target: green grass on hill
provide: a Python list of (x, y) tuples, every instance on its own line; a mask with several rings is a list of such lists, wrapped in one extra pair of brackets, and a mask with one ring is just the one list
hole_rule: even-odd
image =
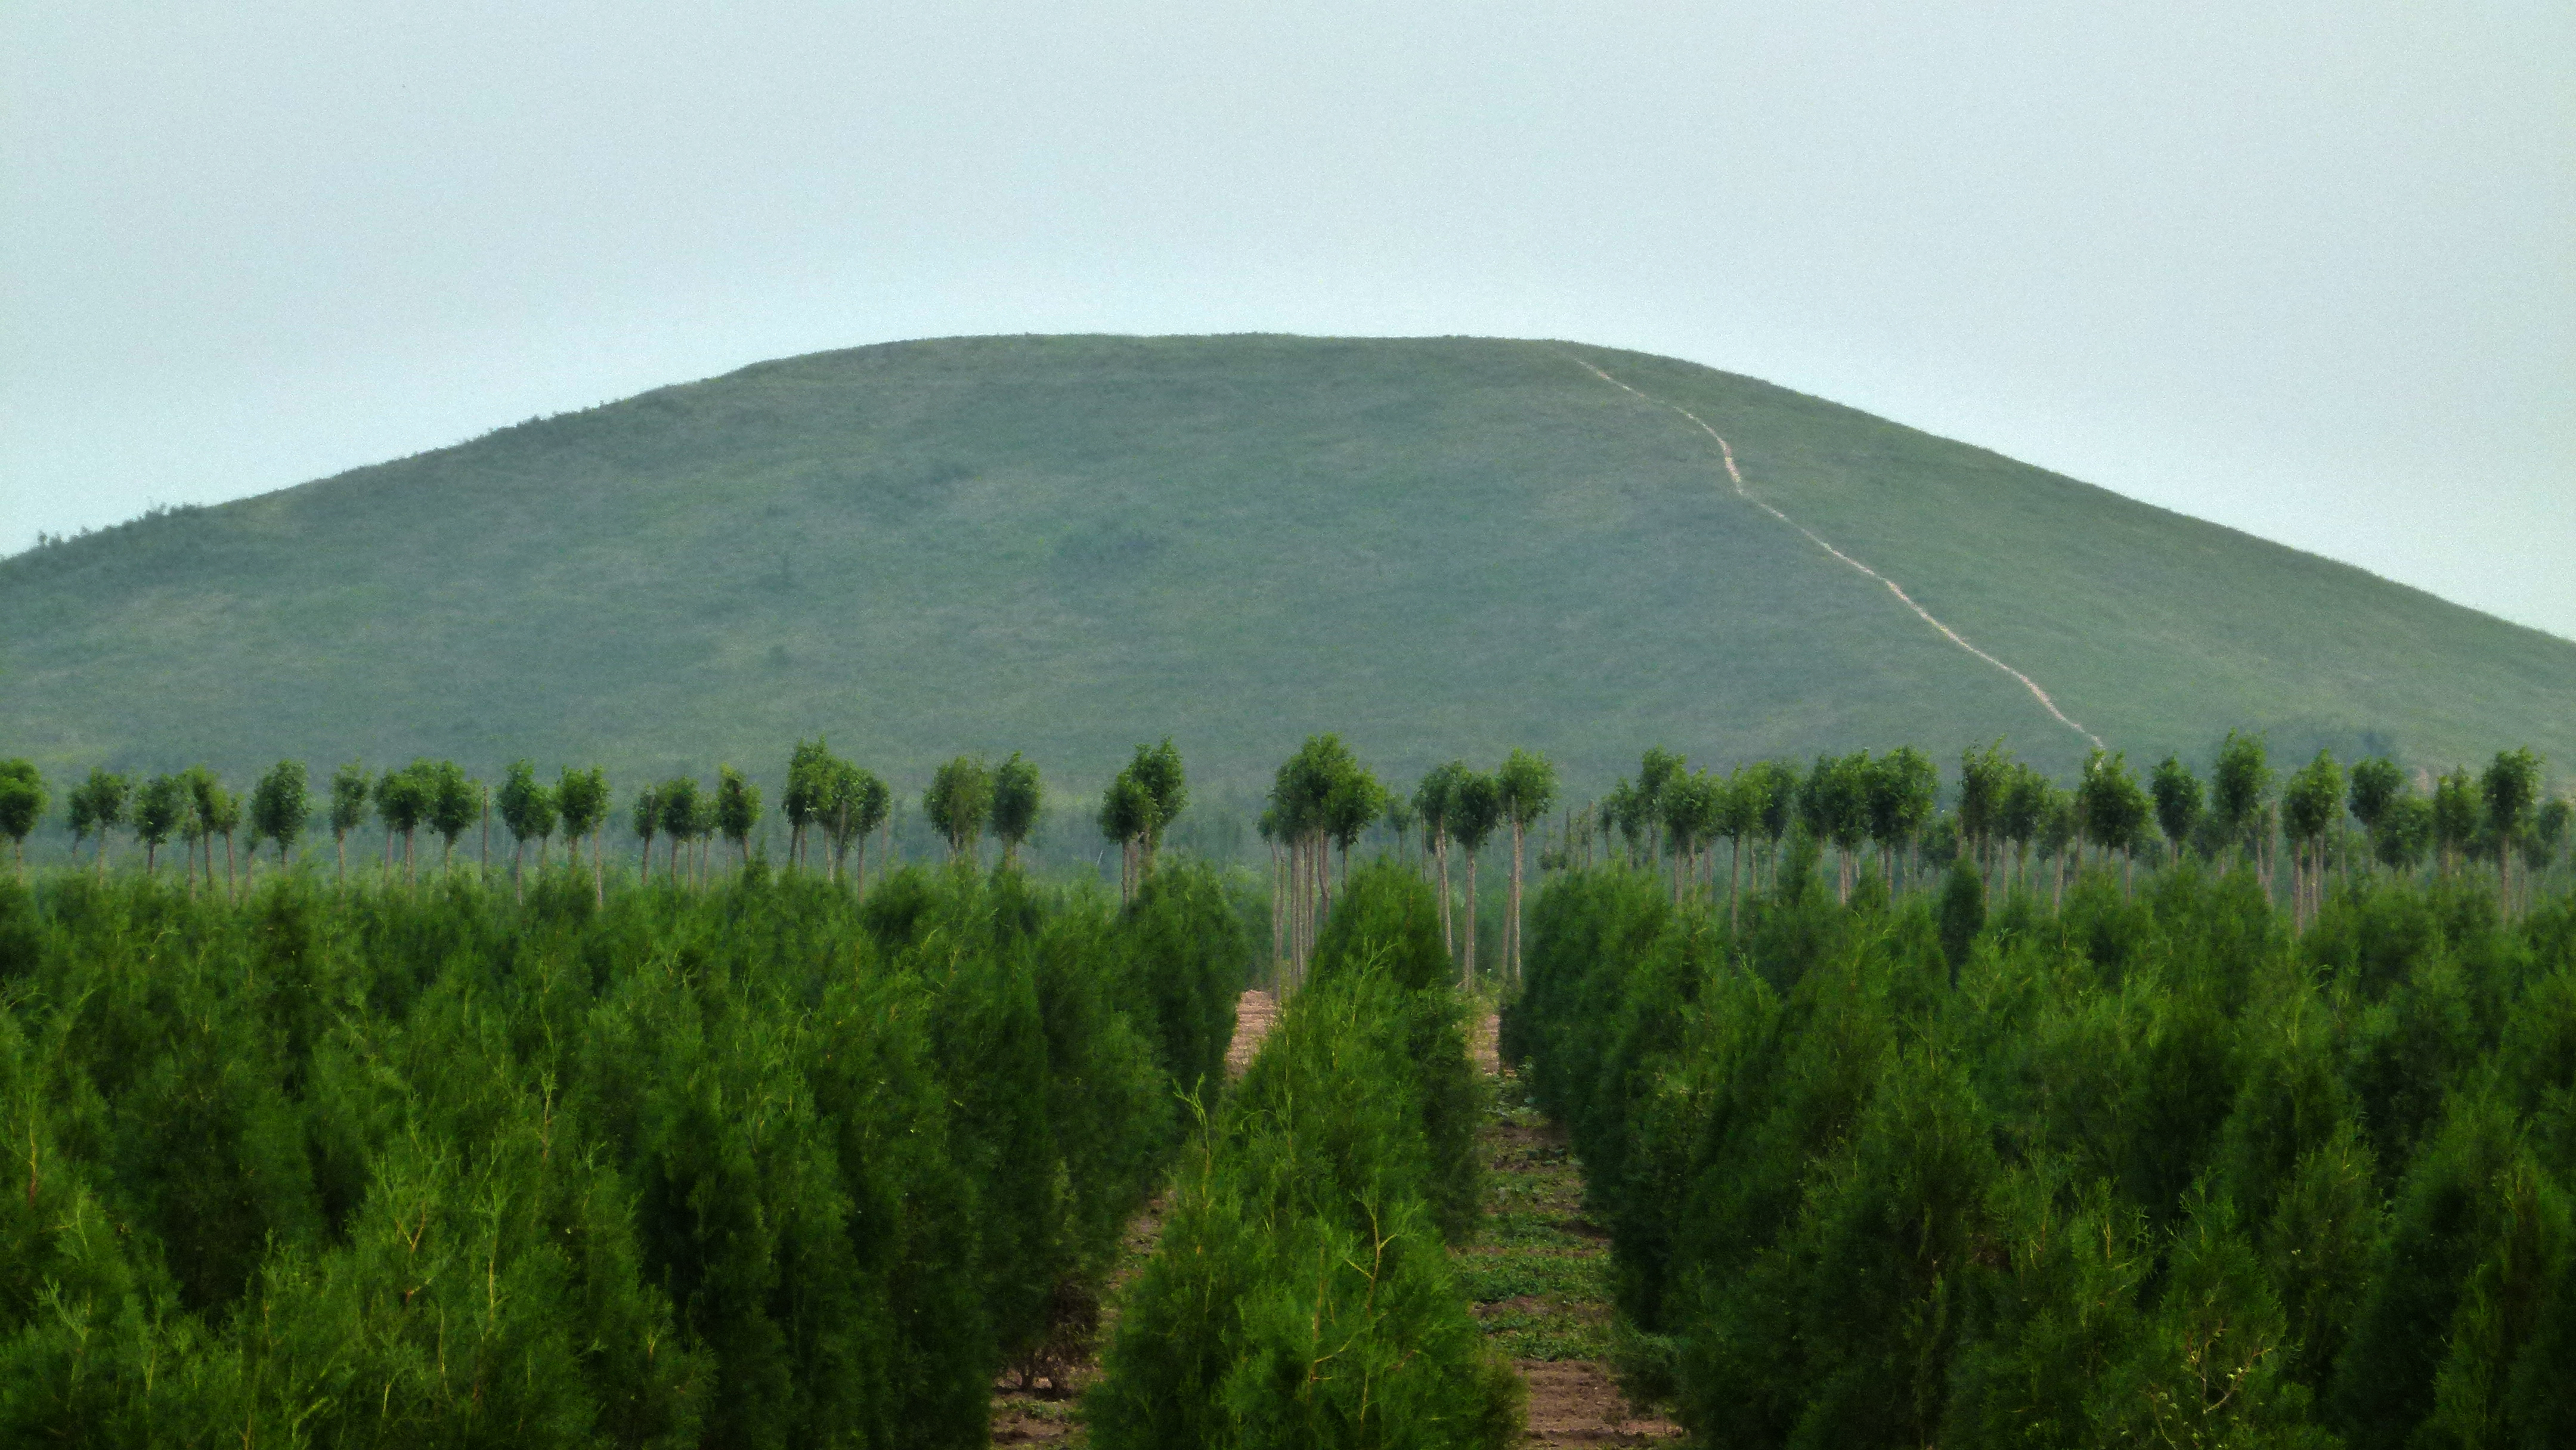
[(2050, 689), (2069, 714), (2134, 758), (2204, 753), (2228, 727), (2269, 728), (2278, 752), (2386, 747), (2431, 766), (2523, 743), (2576, 763), (2576, 646), (2367, 575), (1779, 388), (1672, 360), (1557, 343), (1456, 339), (1018, 337), (902, 343), (777, 361), (217, 508), (178, 510), (0, 562), (0, 754), (30, 754), (50, 771), (205, 763), (244, 774), (268, 760), (452, 756), (489, 775), (511, 758), (605, 762), (619, 780), (733, 762), (774, 778), (798, 735), (818, 733), (906, 786), (953, 752), (1028, 750), (1059, 785), (1096, 789), (1137, 741), (1174, 735), (1205, 786), (1252, 790), (1306, 732), (1338, 729), (1384, 775), (1524, 744), (1554, 753), (1586, 790), (1658, 742), (1709, 759), (1914, 743), (1944, 754), (1993, 735), (2064, 771), (2084, 748), (2016, 683), (1938, 636), (1887, 593), (1728, 490), (1710, 443), (1673, 412), (1601, 382), (1578, 359), (1696, 412), (1733, 441), (1753, 490), (1907, 588), (1935, 614)]

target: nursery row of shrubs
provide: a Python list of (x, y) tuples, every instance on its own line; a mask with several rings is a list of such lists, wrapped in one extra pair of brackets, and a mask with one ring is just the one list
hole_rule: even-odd
[(1518, 1437), (1521, 1383), (1485, 1345), (1452, 1272), (1446, 1248), (1476, 1227), (1482, 1182), (1475, 1136), (1485, 1089), (1467, 1054), (1464, 1004), (1452, 990), (1433, 889), (1404, 867), (1382, 862), (1361, 868), (1339, 892), (1317, 940), (1310, 971), (1244, 1077), (1205, 1118), (1183, 1152), (1157, 1251), (1126, 1294), (1102, 1380), (1085, 1403), (1093, 1444), (1104, 1450), (1216, 1450), (1220, 1447), (1440, 1446), (1501, 1448)]
[(236, 903), (136, 878), (0, 887), (0, 1343), (0, 1443), (53, 1445), (944, 1446), (984, 1444), (994, 1379), (1080, 1338), (1125, 1223), (1165, 1173), (1184, 1133), (1176, 1103), (1218, 1081), (1252, 942), (1215, 876), (1166, 866), (1130, 905), (1034, 889), (1015, 873), (899, 872), (862, 901), (817, 879), (773, 877), (757, 864), (715, 892), (596, 891), (573, 872), (546, 877), (524, 899), (462, 879), (407, 893), (337, 893), (292, 872)]
[(1524, 994), (1505, 1011), (1502, 1045), (1569, 1133), (1612, 1241), (1624, 1370), (1709, 1446), (2576, 1446), (2576, 908), (2562, 895), (2502, 923), (2492, 891), (2464, 882), (2361, 879), (2327, 890), (2303, 936), (2247, 871), (2218, 876), (2187, 862), (2124, 894), (2116, 875), (2092, 873), (2053, 908), (2046, 893), (1996, 892), (1993, 915), (1965, 862), (1939, 900), (1864, 894), (1839, 907), (1808, 846), (1731, 932), (1723, 908), (1678, 907), (1660, 880), (1619, 866), (1559, 876), (1534, 906)]

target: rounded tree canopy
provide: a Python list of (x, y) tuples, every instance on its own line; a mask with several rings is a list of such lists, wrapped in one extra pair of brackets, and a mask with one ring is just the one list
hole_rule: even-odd
[(275, 841), (283, 851), (302, 837), (312, 814), (307, 769), (301, 761), (280, 761), (262, 776), (254, 789), (251, 810), (253, 840)]
[(0, 834), (20, 843), (33, 831), (46, 812), (50, 800), (41, 774), (32, 763), (23, 759), (0, 761)]
[(738, 846), (744, 846), (763, 813), (760, 790), (729, 765), (720, 765), (718, 783), (713, 802), (714, 827)]
[(555, 792), (538, 782), (529, 761), (522, 759), (509, 765), (497, 802), (504, 825), (516, 841), (550, 836), (555, 829), (558, 807)]
[(566, 835), (577, 840), (595, 833), (604, 822), (608, 811), (609, 789), (604, 768), (594, 766), (586, 769), (564, 768), (552, 793), (554, 804), (560, 815), (561, 828)]
[(369, 772), (361, 762), (351, 761), (338, 768), (332, 777), (329, 816), (330, 826), (335, 838), (340, 838), (364, 823), (368, 812), (371, 780)]
[(990, 814), (993, 800), (992, 775), (981, 760), (961, 755), (940, 766), (923, 798), (924, 814), (948, 842), (953, 852), (962, 854), (979, 837)]
[(992, 826), (996, 836), (1009, 846), (1016, 848), (1026, 840), (1035, 827), (1043, 808), (1042, 781), (1037, 767), (1016, 751), (993, 772)]
[(1546, 757), (1515, 747), (1497, 773), (1497, 786), (1506, 819), (1524, 827), (1544, 816), (1554, 805), (1558, 791), (1557, 771)]

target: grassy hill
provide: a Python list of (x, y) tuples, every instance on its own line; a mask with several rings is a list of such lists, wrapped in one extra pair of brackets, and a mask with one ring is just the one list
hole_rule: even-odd
[(1526, 744), (1552, 752), (1588, 790), (1658, 742), (1707, 760), (1913, 742), (1946, 754), (1992, 735), (2062, 771), (2087, 747), (2013, 678), (1948, 641), (1885, 589), (1733, 491), (1696, 413), (1731, 442), (1751, 492), (1902, 588), (1960, 635), (2041, 684), (2075, 722), (2133, 757), (2202, 756), (2228, 727), (2268, 729), (2280, 751), (2383, 749), (2435, 766), (2524, 743), (2576, 764), (2576, 645), (2338, 565), (1774, 386), (1677, 361), (1580, 345), (1490, 340), (1033, 337), (908, 342), (777, 361), (216, 508), (175, 510), (0, 562), (0, 755), (28, 754), (52, 772), (206, 762), (243, 775), (269, 760), (452, 756), (488, 773), (513, 756), (606, 763), (620, 780), (732, 761), (774, 778), (797, 736), (817, 733), (907, 785), (952, 752), (1027, 750), (1064, 787), (1096, 787), (1136, 741), (1174, 735), (1209, 788), (1253, 790), (1306, 732), (1336, 729), (1386, 775)]

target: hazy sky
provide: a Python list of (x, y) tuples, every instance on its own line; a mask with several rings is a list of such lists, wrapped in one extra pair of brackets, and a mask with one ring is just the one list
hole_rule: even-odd
[(1038, 330), (1555, 336), (1663, 352), (1780, 382), (2362, 566), (2576, 638), (2576, 5), (2334, 3), (1193, 5), (61, 4), (0, 0), (0, 551), (167, 503), (250, 494), (772, 356), (915, 336)]

